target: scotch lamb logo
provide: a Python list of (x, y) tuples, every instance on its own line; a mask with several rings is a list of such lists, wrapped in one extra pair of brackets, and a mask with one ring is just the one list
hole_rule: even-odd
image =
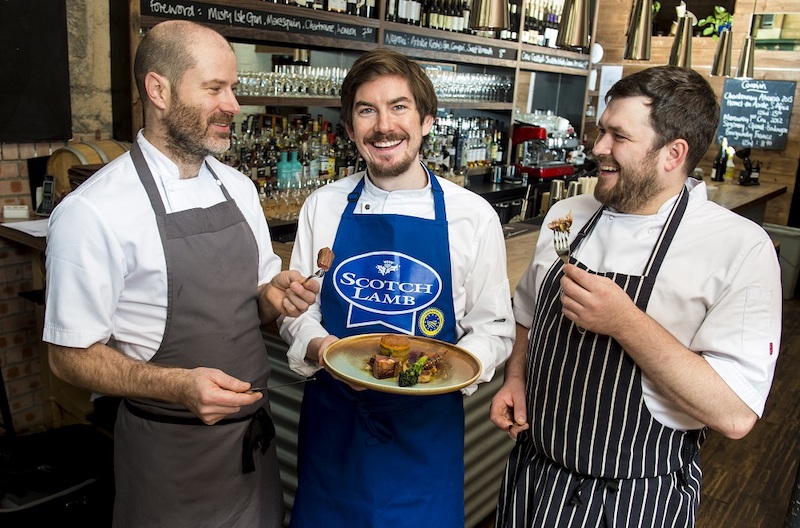
[(386, 251), (378, 251), (354, 256), (340, 263), (333, 271), (332, 282), (338, 294), (349, 306), (347, 321), (347, 327), (357, 327), (378, 324), (404, 333), (413, 334), (418, 314), (434, 303), (442, 293), (442, 281), (440, 275), (429, 265), (403, 253)]
[(379, 273), (383, 276), (395, 271), (399, 271), (399, 264), (394, 263), (394, 262), (389, 260), (385, 260), (382, 264), (377, 265), (376, 267)]

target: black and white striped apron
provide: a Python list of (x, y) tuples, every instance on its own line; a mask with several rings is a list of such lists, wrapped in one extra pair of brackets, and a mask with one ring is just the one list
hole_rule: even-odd
[[(528, 355), (526, 394), (531, 429), (521, 434), (510, 456), (501, 488), (496, 523), (497, 528), (546, 527), (690, 527), (694, 525), (700, 493), (699, 447), (705, 436), (704, 431), (678, 431), (662, 425), (654, 419), (645, 405), (641, 385), (641, 370), (613, 338), (580, 329), (563, 315), (560, 295), (561, 259), (556, 260), (543, 282), (537, 303)], [(642, 275), (632, 276), (612, 272), (600, 274), (613, 280), (624, 289), (641, 310), (646, 310), (658, 272), (686, 209), (688, 194), (684, 187), (669, 216)], [(592, 230), (602, 215), (601, 207), (572, 242), (572, 253)], [(572, 256), (571, 263), (587, 269)]]

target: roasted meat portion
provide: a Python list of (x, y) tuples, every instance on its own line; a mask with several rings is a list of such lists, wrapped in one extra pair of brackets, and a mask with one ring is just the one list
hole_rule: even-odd
[(559, 218), (552, 221), (548, 223), (547, 227), (552, 230), (562, 232), (570, 233), (570, 229), (573, 221), (571, 210), (565, 217)]
[(325, 271), (329, 270), (334, 258), (334, 254), (329, 247), (324, 247), (319, 251), (317, 259), (317, 267)]

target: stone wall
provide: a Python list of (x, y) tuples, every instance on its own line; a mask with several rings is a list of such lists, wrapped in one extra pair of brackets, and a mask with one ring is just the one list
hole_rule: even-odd
[[(22, 299), (18, 293), (32, 288), (41, 278), (34, 275), (44, 273), (41, 261), (31, 267), (32, 251), (13, 242), (0, 241), (0, 362), (15, 426), (18, 432), (43, 428), (46, 411), (43, 399), (41, 374), (46, 365), (41, 364), (39, 350), (41, 345), (35, 305), (30, 301)], [(73, 138), (70, 142), (111, 138), (112, 123), (108, 2), (84, 0), (66, 0), (67, 15)], [(48, 156), (68, 142), (53, 143), (5, 143), (0, 146), (0, 204), (26, 204), (32, 207), (27, 162), (29, 158)]]

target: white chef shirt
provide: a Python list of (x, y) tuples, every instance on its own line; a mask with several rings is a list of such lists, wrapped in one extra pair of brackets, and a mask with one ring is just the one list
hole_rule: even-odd
[[(761, 417), (772, 381), (780, 340), (782, 304), (779, 263), (771, 239), (759, 225), (708, 200), (706, 184), (689, 178), (686, 185), (690, 192), (688, 207), (660, 271), (646, 312), (688, 348), (702, 355), (738, 396)], [(594, 271), (641, 275), (675, 201), (676, 196), (666, 202), (655, 215), (632, 215), (606, 210), (592, 231), (575, 253), (576, 258)], [(515, 321), (527, 327), (532, 325), (536, 296), (544, 277), (556, 258), (551, 230), (543, 226), (531, 264), (518, 284), (514, 296)], [(698, 429), (704, 425), (684, 413), (658, 391), (644, 374), (642, 382), (645, 403), (653, 416), (664, 425), (681, 430)], [(600, 206), (591, 194), (581, 196), (557, 202), (545, 217), (543, 225), (572, 211), (571, 241)]]
[[(86, 348), (97, 342), (104, 342), (137, 359), (150, 360), (159, 347), (164, 333), (167, 302), (167, 281), (165, 257), (152, 206), (135, 169), (129, 153), (125, 153), (104, 167), (65, 198), (55, 209), (49, 220), (46, 255), (47, 285), (43, 341), (67, 347)], [(140, 131), (137, 140), (154, 178), (168, 213), (201, 207), (209, 207), (226, 199), (205, 163), (196, 178), (181, 179), (176, 165), (147, 141)], [(259, 284), (267, 282), (281, 270), (281, 260), (273, 252), (267, 224), (254, 186), (250, 179), (209, 156), (207, 160), (241, 210), (257, 241), (259, 253)], [(225, 270), (219, 270), (219, 280), (225, 280)]]
[[(458, 345), (478, 357), (483, 369), (476, 383), (461, 391), (471, 395), (479, 383), (491, 380), (497, 366), (506, 360), (510, 353), (515, 331), (506, 266), (505, 243), (497, 214), (485, 199), (444, 179), (439, 179), (444, 193), (449, 236), (453, 295)], [(300, 213), (298, 229), (290, 266), (306, 275), (315, 272), (317, 253), (324, 247), (332, 248), (342, 215), (347, 203), (347, 197), (364, 175), (362, 171), (316, 190), (307, 200)], [(387, 191), (378, 188), (367, 178), (354, 214), (397, 214), (434, 219), (434, 208), (430, 181), (424, 189)], [(316, 304), (298, 318), (284, 318), (280, 328), (281, 337), (291, 344), (288, 353), (289, 367), (299, 374), (310, 377), (320, 367), (305, 360), (307, 345), (314, 338), (329, 335), (321, 323), (320, 305)], [(426, 243), (421, 233), (419, 243)]]

